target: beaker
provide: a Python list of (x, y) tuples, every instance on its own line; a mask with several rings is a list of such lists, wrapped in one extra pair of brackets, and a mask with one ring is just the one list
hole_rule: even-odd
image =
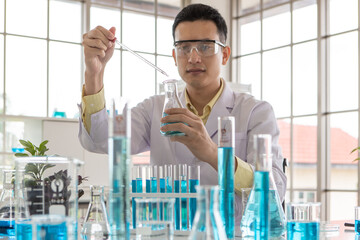
[(14, 189), (15, 189), (13, 181), (15, 180), (15, 170), (2, 170), (3, 172), (3, 187), (2, 191), (0, 195), (0, 236), (4, 235), (9, 236), (7, 235), (11, 235), (11, 236), (15, 234), (15, 208)]
[[(162, 113), (162, 117), (168, 116), (165, 112), (165, 110), (173, 108), (183, 108), (178, 96), (177, 84), (177, 80), (173, 79), (169, 79), (171, 80), (166, 80), (163, 82), (165, 93), (165, 99)], [(176, 136), (176, 135), (180, 136), (184, 136), (185, 134), (179, 131), (170, 131), (164, 132), (160, 130), (161, 135), (166, 136)], [(164, 126), (165, 125), (174, 123), (176, 122), (171, 122), (169, 123), (161, 123), (160, 127)]]
[[(78, 191), (78, 171), (83, 162), (78, 160), (65, 157), (51, 156), (40, 156), (36, 157), (21, 157), (15, 158), (16, 175), (15, 178), (15, 197), (16, 201), (15, 216), (15, 222), (16, 224), (15, 231), (17, 239), (31, 239), (33, 226), (31, 225), (36, 225), (34, 216), (42, 216), (44, 218), (51, 215), (57, 219), (62, 218), (67, 225), (65, 233), (68, 239), (76, 239), (77, 235), (77, 229)], [(46, 226), (46, 221), (43, 221), (41, 228), (48, 229)], [(53, 228), (49, 224), (49, 229)], [(25, 171), (25, 176), (23, 177)]]
[(91, 197), (87, 212), (85, 217), (84, 222), (81, 233), (82, 237), (86, 240), (95, 239), (106, 239), (109, 237), (110, 227), (108, 222), (108, 218), (104, 201), (104, 186), (95, 186), (91, 185), (90, 188), (91, 193)]
[(222, 220), (219, 209), (219, 186), (207, 186), (204, 185), (200, 186), (196, 186), (197, 196), (197, 209), (193, 223), (193, 226), (188, 240), (206, 240), (211, 239), (218, 240), (227, 239), (223, 221)]
[[(260, 186), (261, 177), (268, 172), (269, 189), (268, 193), (269, 209), (269, 238), (278, 237), (282, 236), (286, 230), (286, 221), (285, 216), (273, 177), (272, 172), (271, 136), (266, 134), (260, 134), (258, 135), (254, 135), (254, 145), (256, 156), (256, 169), (264, 169), (262, 170), (256, 170), (254, 176), (254, 184), (249, 197), (241, 222), (240, 226), (242, 234), (242, 237), (254, 237), (255, 235), (256, 210), (262, 202), (259, 196), (261, 191)], [(255, 183), (259, 180), (259, 184)]]

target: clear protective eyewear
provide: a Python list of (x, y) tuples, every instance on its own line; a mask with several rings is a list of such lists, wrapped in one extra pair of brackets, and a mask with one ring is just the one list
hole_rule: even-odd
[(189, 55), (192, 51), (194, 49), (196, 50), (199, 55), (203, 57), (207, 57), (212, 56), (218, 53), (219, 49), (219, 46), (224, 47), (226, 46), (222, 43), (216, 40), (184, 40), (182, 41), (175, 41), (174, 44), (176, 55), (179, 57), (185, 57)]

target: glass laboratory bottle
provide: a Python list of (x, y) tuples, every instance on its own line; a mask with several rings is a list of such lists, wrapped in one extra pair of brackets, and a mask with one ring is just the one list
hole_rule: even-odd
[(91, 185), (90, 188), (91, 193), (91, 197), (87, 212), (85, 217), (83, 226), (81, 232), (82, 238), (86, 240), (95, 239), (106, 239), (109, 237), (110, 227), (108, 222), (108, 218), (104, 201), (104, 186), (95, 186)]
[(189, 238), (191, 240), (206, 240), (211, 239), (218, 240), (227, 239), (225, 231), (224, 226), (219, 210), (219, 186), (210, 186), (201, 185), (196, 186), (197, 196), (197, 208), (193, 223), (192, 229)]
[(14, 190), (14, 186), (13, 182), (15, 173), (15, 170), (3, 170), (3, 189), (0, 196), (0, 236), (11, 236), (15, 234), (15, 207)]
[(251, 191), (241, 222), (240, 226), (243, 237), (255, 237), (255, 226), (258, 206), (261, 205), (260, 195), (261, 191), (261, 183), (267, 174), (269, 175), (269, 191), (268, 195), (269, 207), (269, 238), (276, 238), (281, 236), (285, 233), (286, 227), (286, 221), (285, 216), (276, 187), (272, 174), (271, 168), (272, 168), (271, 139), (270, 135), (263, 134), (254, 136), (254, 147), (256, 154), (256, 170), (254, 176), (254, 185)]
[[(162, 113), (162, 117), (168, 116), (165, 112), (166, 109), (177, 108), (183, 108), (178, 96), (177, 85), (177, 80), (173, 79), (169, 79), (171, 80), (166, 80), (163, 82), (165, 93), (165, 98), (164, 105)], [(164, 132), (160, 130), (161, 135), (166, 136), (185, 135), (184, 133), (177, 131), (170, 131)], [(161, 127), (168, 124), (173, 124), (171, 123), (161, 123)]]
[[(131, 150), (130, 146), (131, 126), (131, 109), (128, 101), (123, 98), (117, 101), (113, 101), (110, 109), (109, 124), (108, 154), (109, 159), (110, 181), (109, 206), (109, 219), (111, 239), (115, 240), (120, 239), (130, 239), (130, 207), (131, 202), (129, 201), (130, 183), (129, 175), (130, 157)], [(120, 110), (118, 115), (116, 109)]]
[(234, 171), (235, 173), (234, 158), (235, 134), (234, 131), (235, 121), (234, 117), (230, 116), (220, 117), (218, 119), (218, 180), (220, 188), (220, 206), (222, 206), (220, 210), (221, 216), (223, 221), (225, 225), (225, 230), (227, 235), (227, 239), (234, 239), (235, 235), (235, 213), (234, 211), (235, 207), (234, 200), (235, 196), (234, 189)]

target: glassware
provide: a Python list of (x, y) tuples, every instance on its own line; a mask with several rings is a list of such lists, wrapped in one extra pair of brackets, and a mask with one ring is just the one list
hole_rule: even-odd
[[(137, 212), (137, 217), (136, 224), (137, 222), (136, 231), (136, 239), (147, 239), (168, 240), (172, 240), (174, 231), (173, 229), (174, 221), (173, 215), (174, 199), (158, 198), (136, 198)], [(161, 215), (165, 216), (162, 220), (160, 217)], [(159, 208), (161, 204), (164, 208)]]
[(165, 170), (166, 187), (166, 192), (168, 193), (172, 193), (173, 189), (173, 184), (172, 180), (173, 172), (172, 174), (173, 169), (172, 165), (166, 165), (164, 166)]
[(11, 236), (15, 235), (15, 208), (14, 189), (15, 189), (13, 181), (15, 176), (15, 170), (2, 170), (3, 172), (3, 187), (2, 191), (0, 195), (0, 236), (4, 235), (8, 236), (12, 235)]
[[(16, 170), (15, 183), (15, 200), (16, 204), (15, 211), (15, 231), (16, 239), (32, 239), (33, 231), (39, 227), (45, 231), (59, 230), (59, 234), (55, 236), (60, 238), (60, 232), (69, 239), (76, 239), (78, 234), (77, 230), (78, 198), (78, 171), (83, 162), (78, 160), (65, 157), (51, 156), (40, 156), (38, 157), (21, 157), (15, 158), (15, 166)], [(66, 228), (53, 228), (50, 221), (48, 226), (44, 226), (48, 223), (44, 220), (42, 223), (39, 219), (46, 219), (48, 218), (55, 219), (65, 222)], [(38, 220), (40, 225), (37, 226)]]
[(146, 186), (145, 190), (146, 188), (146, 193), (150, 193), (151, 191), (151, 175), (152, 167), (150, 166), (146, 166)]
[[(129, 178), (129, 172), (131, 148), (130, 147), (131, 125), (131, 109), (128, 102), (123, 98), (112, 101), (109, 119), (109, 137), (108, 148), (109, 158), (110, 180), (109, 209), (109, 220), (111, 236), (112, 239), (130, 239), (130, 208), (129, 193), (130, 189)], [(116, 114), (116, 109), (120, 109), (120, 114)]]
[(200, 186), (196, 186), (197, 194), (197, 209), (192, 228), (189, 238), (189, 240), (206, 240), (211, 239), (218, 240), (227, 239), (223, 221), (222, 220), (219, 210), (219, 186), (202, 186), (198, 185)]
[(356, 207), (355, 208), (355, 229), (356, 235), (360, 235), (360, 207), (358, 206)]
[(108, 239), (110, 231), (110, 226), (109, 226), (107, 213), (104, 200), (104, 186), (95, 186), (91, 185), (90, 188), (91, 193), (91, 197), (87, 212), (85, 218), (81, 233), (82, 237), (86, 240), (95, 239)]
[[(175, 205), (174, 209), (175, 213), (174, 212), (175, 224), (175, 230), (180, 230), (180, 198), (175, 198)], [(173, 166), (174, 174), (174, 193), (180, 193), (180, 178), (179, 173), (180, 173), (179, 169), (179, 165), (175, 165)]]
[[(177, 85), (177, 80), (173, 79), (169, 79), (171, 80), (166, 80), (163, 82), (165, 93), (165, 98), (162, 117), (168, 116), (165, 112), (166, 109), (177, 108), (183, 108), (178, 96)], [(185, 135), (184, 133), (177, 131), (171, 131), (163, 132), (160, 130), (161, 135), (166, 136), (173, 136), (177, 135), (181, 136)], [(168, 124), (173, 124), (171, 123), (161, 123), (161, 127)]]
[(320, 209), (321, 203), (314, 203), (308, 202), (310, 203), (287, 203), (287, 217), (288, 221), (287, 226), (287, 240), (307, 240), (309, 239), (314, 240), (318, 240), (320, 235)]
[(259, 200), (261, 194), (266, 194), (262, 188), (261, 181), (265, 181), (267, 174), (269, 179), (269, 191), (268, 195), (269, 201), (269, 237), (279, 237), (285, 233), (286, 229), (286, 221), (285, 216), (271, 171), (272, 162), (271, 145), (271, 135), (261, 134), (254, 136), (254, 146), (256, 154), (256, 171), (254, 177), (254, 185), (251, 191), (244, 213), (242, 220), (240, 225), (243, 237), (254, 237), (256, 229), (255, 225), (257, 217), (256, 216), (256, 210), (258, 205), (263, 203)]
[[(189, 184), (189, 193), (196, 193), (196, 185), (197, 187), (200, 183), (200, 166), (198, 165), (190, 165), (189, 167), (188, 165)], [(191, 229), (196, 212), (197, 205), (196, 204), (196, 198), (189, 198), (189, 229)]]
[(235, 196), (234, 189), (234, 175), (235, 171), (234, 160), (235, 132), (234, 134), (235, 118), (231, 116), (227, 116), (225, 117), (218, 117), (218, 180), (220, 187), (220, 207), (221, 205), (220, 211), (222, 219), (225, 224), (225, 229), (228, 239), (234, 239), (235, 235), (235, 211), (234, 213), (235, 205), (234, 200)]
[[(187, 165), (185, 164), (181, 164), (179, 165), (179, 169), (180, 183), (181, 193), (187, 193)], [(181, 230), (186, 230), (188, 229), (188, 225), (187, 206), (187, 198), (181, 198)]]

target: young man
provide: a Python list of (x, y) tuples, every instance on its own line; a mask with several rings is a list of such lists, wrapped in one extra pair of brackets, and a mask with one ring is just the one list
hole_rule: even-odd
[[(131, 149), (133, 154), (151, 150), (151, 163), (156, 165), (185, 163), (190, 164), (199, 164), (201, 168), (201, 184), (218, 185), (217, 170), (217, 117), (222, 116), (235, 116), (235, 186), (236, 192), (245, 187), (251, 187), (253, 182), (254, 156), (252, 139), (254, 134), (272, 134), (273, 174), (281, 200), (286, 192), (286, 177), (282, 171), (282, 155), (278, 142), (279, 132), (272, 108), (268, 103), (256, 100), (250, 95), (241, 93), (234, 93), (220, 76), (220, 67), (228, 62), (230, 55), (230, 48), (226, 46), (227, 28), (225, 21), (218, 11), (206, 5), (200, 4), (193, 4), (184, 8), (176, 17), (173, 26), (174, 48), (172, 54), (180, 75), (186, 84), (186, 88), (180, 95), (180, 100), (186, 108), (175, 108), (167, 111), (168, 116), (161, 118), (164, 100), (164, 96), (154, 96), (145, 100), (132, 109), (132, 116)], [(107, 116), (103, 88), (103, 75), (106, 64), (110, 59), (114, 50), (114, 41), (115, 28), (106, 29), (102, 27), (98, 27), (83, 35), (83, 42), (86, 67), (80, 123), (79, 138), (83, 146), (90, 151), (101, 153), (107, 153)], [(186, 136), (163, 137), (160, 133), (160, 123), (179, 122), (161, 127), (161, 131), (182, 131)], [(239, 223), (241, 210), (240, 198), (236, 196), (235, 206), (236, 216), (236, 222)]]

